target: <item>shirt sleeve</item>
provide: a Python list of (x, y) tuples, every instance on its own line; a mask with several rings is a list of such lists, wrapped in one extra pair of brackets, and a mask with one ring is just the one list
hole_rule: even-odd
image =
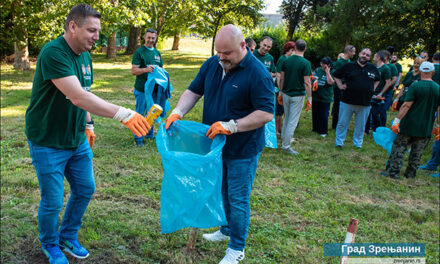
[(416, 93), (417, 91), (417, 87), (416, 89), (417, 83), (414, 83), (410, 85), (406, 94), (405, 97), (404, 101), (406, 102), (410, 102), (414, 101), (417, 95)]
[(141, 57), (138, 51), (139, 50), (136, 50), (133, 55), (132, 61), (132, 65), (136, 65), (140, 67), (141, 65)]
[(41, 66), (43, 78), (45, 80), (49, 80), (61, 78), (69, 76), (75, 75), (75, 72), (73, 68), (73, 62), (68, 59), (69, 57), (63, 50), (53, 47), (45, 50), (44, 54), (41, 55)]
[(336, 78), (341, 79), (343, 78), (345, 74), (345, 69), (349, 66), (346, 66), (350, 64), (347, 63), (345, 64), (341, 67), (338, 68), (338, 69), (334, 71), (333, 76)]
[(311, 76), (312, 74), (311, 66), (310, 62), (307, 61), (304, 69), (304, 76)]
[(254, 81), (253, 84), (256, 87), (252, 87), (250, 95), (252, 104), (254, 110), (259, 110), (267, 112), (273, 114), (275, 110), (274, 93), (274, 84), (273, 79), (265, 76), (258, 81)]
[(392, 77), (392, 73), (390, 68), (389, 67), (385, 67), (383, 72), (384, 74), (384, 78), (385, 80), (393, 78)]

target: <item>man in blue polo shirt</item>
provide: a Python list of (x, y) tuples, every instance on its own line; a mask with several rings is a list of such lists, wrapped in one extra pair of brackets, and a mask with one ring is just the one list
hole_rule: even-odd
[(228, 225), (222, 227), (213, 234), (204, 234), (203, 238), (212, 241), (230, 240), (226, 254), (220, 264), (237, 263), (244, 258), (244, 251), (250, 217), (250, 195), (259, 157), (265, 145), (264, 124), (272, 119), (274, 111), (274, 85), (271, 75), (246, 46), (242, 32), (236, 27), (232, 25), (227, 25), (218, 32), (215, 41), (216, 55), (208, 59), (202, 66), (199, 72), (188, 88), (182, 95), (176, 107), (167, 119), (166, 130), (176, 120), (180, 119), (190, 110), (204, 94), (203, 123), (211, 126), (206, 135), (212, 139), (218, 134), (226, 134), (227, 138), (223, 153), (223, 180), (222, 189), (223, 201)]

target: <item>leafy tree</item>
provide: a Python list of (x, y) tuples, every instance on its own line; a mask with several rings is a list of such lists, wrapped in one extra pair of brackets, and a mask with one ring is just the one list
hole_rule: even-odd
[(264, 8), (264, 0), (224, 0), (220, 1), (216, 0), (200, 0), (203, 7), (202, 11), (196, 23), (196, 31), (206, 37), (212, 37), (212, 41), (211, 54), (214, 55), (214, 44), (217, 31), (223, 26), (230, 23), (247, 28), (253, 28), (262, 21), (262, 15), (258, 12)]
[(292, 39), (295, 31), (300, 24), (305, 14), (305, 12), (311, 8), (315, 11), (317, 4), (323, 5), (329, 1), (327, 0), (283, 0), (281, 5), (281, 9), (283, 16), (283, 18), (287, 20), (288, 24), (288, 33), (287, 35), (288, 39)]

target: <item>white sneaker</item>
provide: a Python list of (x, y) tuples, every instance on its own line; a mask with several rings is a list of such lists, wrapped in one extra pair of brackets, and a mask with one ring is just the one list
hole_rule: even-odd
[(291, 144), (297, 142), (296, 138), (291, 138), (290, 142)]
[(219, 241), (229, 240), (230, 238), (230, 237), (225, 235), (219, 230), (216, 231), (216, 232), (209, 234), (203, 234), (202, 237), (207, 240), (210, 241), (218, 242)]
[(221, 260), (219, 264), (238, 264), (239, 262), (239, 261), (243, 260), (245, 256), (244, 251), (232, 250), (234, 249), (229, 248), (226, 250), (226, 254), (225, 257)]

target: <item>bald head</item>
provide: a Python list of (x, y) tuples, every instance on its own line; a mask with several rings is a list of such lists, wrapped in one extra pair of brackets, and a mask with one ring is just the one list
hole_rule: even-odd
[(217, 42), (217, 40), (224, 41), (229, 41), (237, 44), (241, 42), (244, 42), (244, 37), (240, 29), (235, 26), (231, 24), (228, 24), (220, 29), (217, 34), (216, 37), (216, 41), (214, 42)]
[(224, 69), (228, 70), (234, 67), (242, 61), (245, 56), (247, 52), (246, 45), (243, 34), (240, 29), (233, 25), (229, 24), (220, 29), (217, 34), (215, 40), (215, 49)]

